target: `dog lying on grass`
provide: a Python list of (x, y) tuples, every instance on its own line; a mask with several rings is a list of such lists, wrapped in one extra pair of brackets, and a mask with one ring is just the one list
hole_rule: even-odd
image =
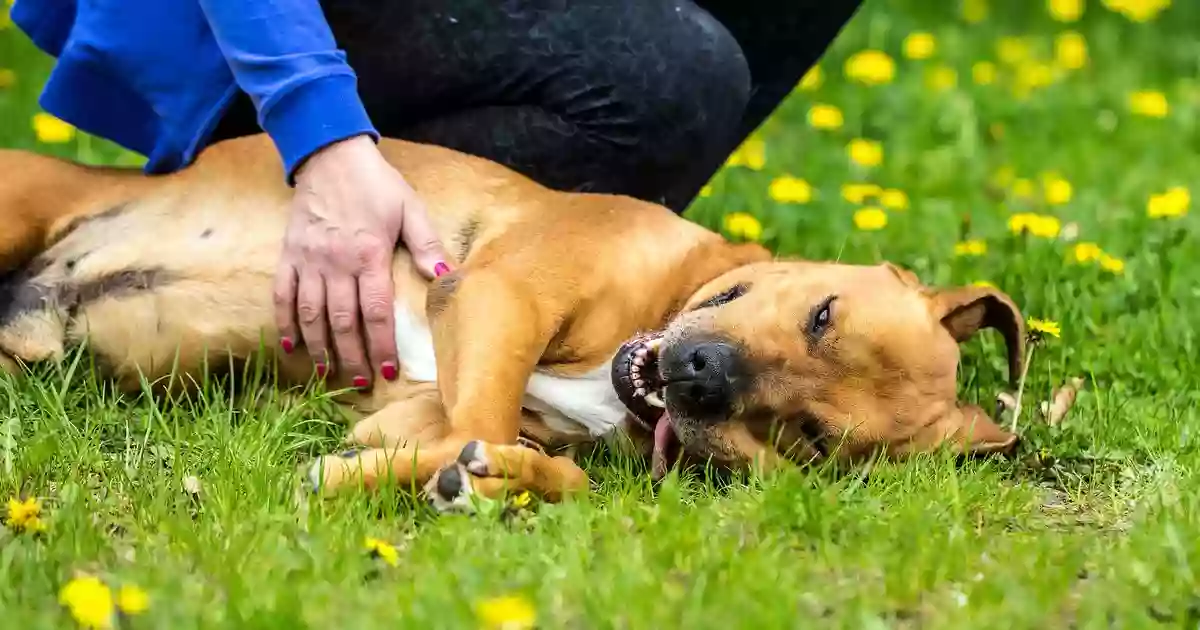
[[(384, 140), (380, 148), (426, 202), (440, 236), (457, 258), (457, 270), (430, 283), (417, 273), (403, 248), (394, 255), (394, 314), (402, 377), (364, 392), (348, 389), (337, 400), (360, 414), (346, 441), (361, 449), (352, 456), (328, 455), (312, 463), (308, 475), (316, 491), (327, 493), (383, 481), (422, 486), (439, 509), (463, 508), (471, 498), (525, 489), (552, 501), (589, 489), (588, 477), (570, 458), (546, 452), (612, 435), (628, 435), (660, 475), (682, 454), (735, 469), (800, 464), (832, 457), (850, 461), (882, 451), (895, 457), (940, 448), (987, 453), (1006, 451), (1017, 441), (978, 407), (956, 401), (958, 344), (987, 326), (999, 330), (1006, 341), (1010, 379), (1021, 374), (1025, 325), (1010, 297), (990, 287), (932, 289), (892, 264), (868, 266), (776, 259), (758, 244), (735, 244), (656, 205), (621, 196), (555, 192), (499, 165), (438, 147)], [(0, 365), (16, 375), (24, 365), (60, 360), (69, 349), (85, 343), (105, 377), (128, 390), (175, 373), (174, 384), (197, 382), (204, 367), (263, 358), (276, 365), (282, 385), (310, 383), (315, 365), (302, 353), (278, 354), (271, 288), (288, 216), (289, 192), (270, 141), (259, 135), (209, 147), (193, 166), (173, 175), (147, 176), (133, 170), (88, 167), (25, 152), (0, 151), (0, 268), (9, 272), (0, 289)], [(330, 375), (329, 388), (349, 388), (348, 375)]]

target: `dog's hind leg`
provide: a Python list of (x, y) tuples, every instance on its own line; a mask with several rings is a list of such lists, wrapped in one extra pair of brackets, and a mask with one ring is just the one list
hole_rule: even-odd
[(446, 420), (439, 393), (435, 384), (428, 384), (407, 398), (394, 402), (378, 412), (370, 415), (355, 424), (347, 437), (348, 445), (379, 448), (409, 446), (417, 444), (426, 444), (444, 437), (446, 430)]

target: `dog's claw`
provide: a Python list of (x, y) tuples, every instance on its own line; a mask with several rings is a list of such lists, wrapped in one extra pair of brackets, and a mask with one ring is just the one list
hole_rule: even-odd
[(460, 453), (457, 459), (458, 463), (464, 467), (469, 473), (479, 476), (487, 476), (489, 468), (485, 453), (484, 454), (483, 444), (477, 439), (466, 444)]
[(469, 478), (471, 473), (460, 463), (456, 461), (440, 470), (428, 483), (425, 487), (425, 492), (434, 510), (440, 513), (471, 513), (475, 512), (474, 499), (474, 490)]
[(306, 480), (312, 494), (316, 495), (321, 493), (323, 477), (322, 472), (322, 461), (319, 457), (309, 465), (306, 476)]
[(441, 498), (453, 500), (462, 492), (464, 484), (464, 479), (458, 466), (452, 466), (442, 470), (437, 479), (436, 486), (436, 492)]

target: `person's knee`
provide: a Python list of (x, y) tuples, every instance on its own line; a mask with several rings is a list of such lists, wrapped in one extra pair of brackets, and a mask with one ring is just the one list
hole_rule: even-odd
[(726, 143), (738, 127), (751, 94), (751, 78), (748, 63), (738, 42), (720, 22), (688, 0), (669, 2), (642, 2), (636, 17), (636, 27), (631, 27), (632, 19), (615, 21), (611, 28), (617, 31), (604, 38), (615, 49), (606, 51), (587, 74), (590, 86), (605, 85), (605, 97), (592, 102), (600, 107), (572, 108), (571, 120), (629, 150), (641, 146), (659, 155), (703, 152)]

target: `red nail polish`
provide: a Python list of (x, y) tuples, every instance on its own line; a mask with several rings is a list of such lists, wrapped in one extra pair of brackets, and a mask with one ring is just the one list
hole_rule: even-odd
[(355, 376), (352, 381), (354, 387), (360, 389), (364, 389), (368, 386), (369, 382), (367, 378), (363, 376)]
[(323, 363), (317, 363), (316, 366), (316, 370), (317, 376), (322, 378), (326, 375), (327, 369), (327, 365)]
[(280, 344), (284, 352), (288, 354), (292, 353), (294, 349), (294, 345), (292, 339), (285, 337), (280, 340)]
[(434, 269), (435, 276), (438, 277), (444, 275), (450, 271), (448, 265), (444, 262), (439, 262), (435, 264)]
[(384, 362), (381, 366), (381, 372), (386, 381), (392, 381), (396, 380), (398, 376), (398, 371), (396, 365), (390, 362)]

